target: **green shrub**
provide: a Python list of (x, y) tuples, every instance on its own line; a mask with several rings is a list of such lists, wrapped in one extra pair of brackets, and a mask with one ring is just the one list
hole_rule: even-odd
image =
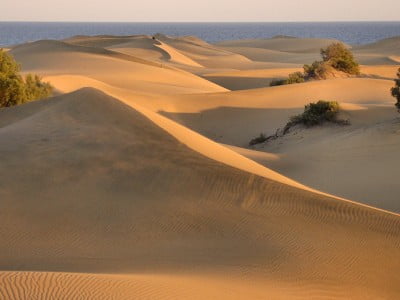
[(266, 138), (265, 134), (261, 133), (259, 136), (251, 140), (249, 143), (250, 146), (262, 143), (266, 141), (267, 140), (267, 136)]
[(42, 82), (39, 76), (35, 75), (27, 75), (25, 79), (19, 74), (20, 68), (16, 61), (6, 52), (0, 49), (0, 107), (8, 107), (21, 104), (30, 101), (45, 98), (51, 95), (52, 89), (51, 84)]
[(360, 74), (359, 65), (355, 60), (353, 55), (350, 50), (341, 43), (333, 43), (326, 48), (321, 50), (322, 61), (314, 61), (311, 65), (305, 64), (303, 67), (305, 73), (297, 72), (290, 74), (287, 79), (275, 80), (270, 83), (270, 86), (274, 86), (297, 83), (301, 83), (312, 79), (321, 80), (325, 79), (336, 70), (352, 75), (356, 75)]
[(400, 67), (398, 70), (397, 76), (398, 78), (393, 81), (395, 81), (395, 85), (391, 90), (391, 92), (392, 96), (396, 98), (397, 102), (396, 101), (395, 105), (400, 113)]
[(334, 43), (330, 45), (325, 49), (321, 49), (321, 54), (323, 61), (328, 63), (335, 69), (352, 75), (356, 75), (360, 74), (359, 64), (355, 60), (352, 52), (341, 43)]
[(338, 102), (334, 101), (327, 101), (321, 100), (316, 103), (311, 103), (305, 106), (304, 113), (291, 117), (290, 121), (286, 125), (283, 131), (283, 134), (286, 134), (290, 128), (298, 124), (302, 124), (308, 127), (319, 125), (325, 122), (331, 122), (338, 123), (343, 125), (347, 125), (349, 121), (343, 120), (338, 120), (337, 115), (339, 111), (339, 106)]
[(305, 81), (303, 73), (299, 72), (296, 72), (289, 74), (287, 81), (286, 79), (286, 84), (288, 84), (303, 83)]
[(319, 80), (326, 79), (329, 73), (332, 69), (329, 64), (323, 61), (316, 61), (309, 65), (304, 65), (304, 77), (307, 79), (315, 79)]
[(314, 62), (310, 65), (304, 65), (304, 76), (307, 80), (311, 79), (315, 79), (319, 80), (323, 79), (327, 79), (328, 75), (335, 70), (343, 72), (352, 75), (356, 75), (360, 74), (359, 64), (355, 60), (352, 52), (341, 43), (333, 43), (325, 49), (321, 49), (321, 55), (323, 60)]
[(290, 84), (301, 83), (305, 82), (305, 79), (303, 73), (299, 72), (290, 73), (287, 79), (277, 80), (275, 80), (271, 81), (270, 86), (277, 86)]
[(38, 75), (34, 75), (28, 74), (26, 77), (25, 81), (26, 89), (26, 93), (27, 99), (34, 100), (46, 98), (50, 96), (52, 92), (52, 87), (50, 84), (46, 82), (42, 82), (40, 77)]

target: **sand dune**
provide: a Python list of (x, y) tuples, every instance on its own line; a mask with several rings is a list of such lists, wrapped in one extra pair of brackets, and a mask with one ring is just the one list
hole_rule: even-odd
[[(11, 51), (11, 54), (16, 57), (19, 61), (23, 61), (26, 56), (31, 57), (39, 54), (42, 55), (46, 54), (65, 53), (67, 52), (72, 53), (80, 53), (95, 54), (102, 55), (110, 57), (134, 62), (157, 67), (161, 67), (161, 65), (156, 63), (139, 58), (102, 48), (92, 47), (87, 46), (73, 45), (59, 41), (51, 40), (42, 40), (34, 42), (15, 46)], [(32, 59), (25, 59), (25, 61), (32, 61)], [(23, 66), (26, 68), (28, 66)]]
[(248, 58), (255, 61), (268, 62), (280, 62), (283, 64), (295, 66), (302, 65), (306, 63), (311, 63), (316, 60), (319, 60), (320, 58), (319, 52), (317, 51), (309, 53), (292, 53), (283, 51), (266, 49), (262, 48), (244, 47), (224, 46), (223, 48), (233, 52), (239, 53)]
[[(396, 299), (400, 293), (400, 225), (397, 184), (398, 123), (389, 90), (393, 83), (397, 51), (389, 51), (392, 41), (356, 50), (370, 64), (361, 68), (368, 78), (339, 79), (276, 87), (264, 87), (263, 83), (297, 70), (332, 40), (281, 37), (263, 40), (234, 41), (211, 45), (195, 37), (172, 37), (159, 34), (153, 36), (78, 36), (62, 41), (40, 41), (14, 47), (10, 52), (22, 63), (23, 71), (38, 73), (53, 84), (61, 96), (0, 110), (0, 152), (2, 156), (0, 193), (0, 215), (0, 299), (7, 299), (282, 299)], [(298, 128), (282, 139), (250, 149), (246, 148), (249, 140), (262, 132), (269, 134), (285, 124), (289, 116), (301, 111), (306, 103), (320, 99), (341, 101), (343, 116), (351, 119), (351, 127), (327, 126), (305, 131)], [(381, 63), (387, 57), (392, 63)]]
[[(57, 281), (63, 281), (73, 296), (82, 298), (91, 291), (118, 296), (113, 284), (122, 286), (121, 294), (145, 299), (147, 289), (150, 297), (162, 298), (170, 292), (172, 297), (185, 298), (185, 291), (199, 290), (200, 298), (219, 295), (216, 285), (207, 278), (222, 276), (241, 291), (250, 289), (255, 296), (267, 286), (278, 295), (306, 297), (313, 293), (316, 297), (335, 296), (361, 298), (379, 296), (393, 297), (398, 291), (397, 261), (393, 261), (389, 256), (399, 252), (399, 220), (397, 216), (351, 203), (305, 191), (233, 168), (192, 151), (128, 106), (93, 89), (83, 89), (75, 93), (2, 111), (8, 122), (1, 125), (0, 136), (8, 142), (0, 144), (0, 152), (8, 158), (1, 167), (8, 172), (0, 187), (2, 205), (8, 208), (1, 212), (1, 225), (0, 265), (3, 270), (74, 272), (85, 273), (113, 273), (150, 274), (148, 281), (141, 275), (125, 278), (115, 278), (102, 275), (35, 274), (27, 277), (26, 273), (2, 273), (1, 279), (10, 295), (23, 291), (24, 286), (31, 290), (35, 276), (41, 277), (38, 291), (45, 290), (57, 296)], [(185, 280), (178, 290), (172, 289), (186, 273), (195, 275)], [(19, 164), (22, 156), (26, 168), (23, 172), (13, 166)], [(347, 285), (349, 289), (338, 289)]]
[(142, 36), (127, 36), (123, 37), (109, 36), (79, 36), (70, 38), (65, 40), (67, 42), (75, 45), (79, 45), (111, 49), (115, 51), (152, 60), (157, 60), (191, 66), (194, 67), (202, 67), (202, 66), (180, 53), (172, 47), (157, 40), (150, 36), (140, 35)]
[[(22, 65), (25, 72), (35, 72), (44, 75), (74, 74), (87, 76), (113, 85), (122, 88), (128, 88), (145, 93), (148, 91), (156, 91), (161, 94), (176, 93), (223, 91), (226, 89), (187, 72), (178, 69), (174, 69), (150, 62), (145, 64), (139, 59), (136, 61), (108, 55), (96, 55), (103, 53), (116, 53), (109, 50), (101, 49), (93, 47), (73, 46), (60, 42), (54, 42), (40, 41), (31, 46), (31, 44), (19, 46), (11, 51), (14, 56)], [(122, 56), (132, 58), (132, 56), (117, 53), (118, 56)]]
[[(242, 298), (262, 299), (265, 295), (266, 281), (255, 288), (255, 284), (249, 280), (225, 279), (220, 276), (191, 276), (187, 274), (185, 276), (152, 274), (128, 275), (65, 273), (23, 272), (2, 272), (0, 276), (0, 284), (8, 289), (0, 290), (0, 298), (5, 299), (42, 299), (44, 296), (51, 299), (132, 299), (187, 299)], [(281, 291), (285, 291), (285, 284), (280, 287), (275, 286), (275, 293), (270, 292), (268, 296), (273, 296), (277, 299), (281, 298)], [(7, 288), (16, 283), (17, 288)]]
[(174, 63), (191, 66), (194, 67), (201, 67), (203, 66), (199, 64), (188, 57), (180, 53), (175, 49), (168, 45), (161, 42), (160, 41), (160, 45), (155, 45), (159, 48), (162, 49), (168, 53), (170, 57), (169, 60)]
[[(186, 113), (194, 113), (216, 108), (225, 107), (248, 108), (291, 109), (293, 108), (302, 109), (305, 104), (319, 99), (334, 100), (341, 102), (359, 104), (393, 104), (394, 100), (388, 92), (393, 85), (393, 81), (367, 78), (348, 78), (346, 79), (338, 79), (319, 81), (311, 81), (306, 83), (264, 88), (219, 93), (195, 94), (175, 96), (168, 99), (170, 105), (172, 102), (175, 110), (169, 112)], [(165, 110), (161, 106), (159, 110)]]
[[(260, 159), (251, 154), (238, 152), (271, 168), (276, 171), (307, 185), (340, 196), (378, 207), (398, 212), (400, 211), (397, 199), (398, 189), (391, 178), (398, 168), (395, 157), (398, 150), (396, 124), (397, 111), (393, 108), (393, 99), (388, 92), (392, 85), (391, 81), (371, 79), (339, 79), (280, 87), (216, 94), (208, 94), (204, 97), (189, 95), (180, 99), (171, 108), (173, 112), (164, 112), (163, 114), (184, 125), (216, 141), (241, 147), (247, 147), (250, 140), (260, 134), (271, 135), (279, 128), (283, 128), (290, 117), (301, 112), (305, 104), (322, 99), (339, 101), (344, 109), (343, 118), (349, 119), (353, 126), (342, 128), (325, 129), (317, 135), (317, 131), (301, 132), (290, 139), (279, 140), (260, 150), (277, 154), (282, 159), (271, 161)], [(369, 154), (360, 155), (364, 148)]]
[[(311, 191), (313, 190), (277, 173), (239, 155), (235, 151), (231, 151), (205, 138), (197, 133), (143, 107), (139, 105), (150, 100), (147, 98), (141, 101), (137, 101), (142, 95), (133, 94), (125, 90), (117, 89), (103, 83), (82, 77), (60, 76), (52, 77), (45, 78), (51, 80), (59, 88), (61, 92), (66, 93), (80, 88), (83, 86), (88, 86), (95, 87), (112, 95), (118, 98), (123, 102), (138, 110), (185, 145), (199, 153), (208, 157), (224, 163), (231, 166), (254, 174), (299, 188)], [(8, 120), (7, 116), (4, 117), (5, 121)], [(67, 84), (73, 82), (75, 84)], [(320, 193), (320, 191), (314, 191)]]
[[(380, 146), (376, 146), (375, 138), (365, 133), (366, 126), (372, 127), (386, 120), (390, 122), (396, 118), (396, 111), (389, 107), (379, 109), (375, 103), (354, 102), (341, 104), (346, 110), (343, 117), (351, 119), (352, 126), (344, 129), (336, 128), (343, 135), (356, 143), (337, 143), (339, 149), (350, 147), (354, 149), (345, 153), (348, 157), (341, 155), (343, 161), (350, 159), (358, 153), (357, 149), (369, 143), (368, 150), (374, 143), (376, 151), (375, 157), (372, 161), (379, 162), (380, 168), (375, 167), (369, 163), (363, 163), (353, 159), (354, 165), (352, 169), (355, 174), (361, 174), (373, 169), (377, 178), (366, 188), (360, 188), (354, 189), (348, 186), (349, 177), (343, 176), (343, 164), (336, 164), (336, 173), (329, 172), (329, 176), (324, 176), (326, 168), (320, 163), (315, 164), (315, 169), (312, 173), (307, 172), (309, 158), (302, 160), (301, 151), (302, 144), (293, 147), (289, 142), (290, 147), (272, 151), (286, 155), (274, 155), (273, 163), (270, 163), (271, 155), (229, 146), (234, 151), (264, 165), (272, 168), (310, 186), (350, 199), (355, 199), (360, 202), (393, 211), (399, 212), (396, 194), (392, 192), (395, 188), (392, 184), (384, 192), (377, 187), (386, 186), (392, 173), (386, 170), (395, 170), (399, 166), (389, 161), (394, 160), (396, 146), (388, 148), (383, 140)], [(260, 108), (247, 108), (243, 107), (235, 108), (223, 107), (194, 114), (163, 114), (212, 139), (218, 141), (246, 147), (251, 139), (261, 133), (269, 135), (285, 125), (290, 116), (300, 112), (305, 103), (294, 104), (293, 108), (272, 107), (271, 102)], [(59, 87), (63, 86), (63, 92), (69, 92), (82, 86), (89, 85), (103, 90), (120, 99), (139, 110), (179, 140), (194, 150), (206, 156), (237, 168), (280, 182), (304, 189), (311, 190), (279, 174), (236, 156), (197, 134), (183, 127), (168, 121), (141, 106), (149, 102), (149, 99), (139, 100), (140, 96), (91, 81), (86, 81), (82, 78), (76, 79), (77, 85), (62, 85), (64, 81), (69, 82), (74, 80), (62, 77), (58, 80), (52, 79)], [(326, 134), (326, 140), (319, 135), (317, 141), (321, 141), (322, 146), (327, 148), (318, 149), (313, 142), (306, 142), (305, 153), (311, 157), (317, 157), (334, 149), (325, 141), (330, 139), (332, 134)], [(369, 182), (369, 177), (359, 176), (351, 181), (360, 186)], [(361, 85), (360, 91), (365, 90), (367, 85), (376, 89), (368, 78)], [(354, 139), (350, 133), (355, 131), (361, 132), (359, 140)], [(343, 183), (331, 180), (335, 177), (340, 177)], [(247, 123), (244, 129), (237, 118)], [(300, 135), (295, 137), (295, 142), (304, 137)], [(286, 170), (303, 164), (302, 168), (297, 167), (290, 171)], [(385, 160), (379, 159), (380, 153), (384, 156)], [(311, 150), (313, 146), (317, 149), (315, 153)], [(330, 159), (324, 159), (324, 163), (329, 163)], [(396, 138), (392, 133), (388, 138)], [(383, 194), (386, 201), (380, 200)], [(371, 82), (380, 83), (379, 79)], [(158, 103), (152, 99), (153, 104)], [(289, 153), (293, 153), (292, 159)]]
[(358, 46), (354, 47), (354, 50), (360, 52), (372, 52), (389, 54), (398, 55), (400, 51), (400, 37), (391, 37), (393, 38), (389, 38), (378, 41), (370, 44)]
[(361, 66), (361, 70), (362, 74), (365, 74), (369, 76), (382, 77), (380, 78), (392, 79), (396, 78), (396, 75), (400, 66), (393, 65), (387, 66), (389, 65), (382, 65), (384, 66), (379, 65), (375, 66)]
[[(293, 68), (320, 59), (320, 49), (325, 47), (334, 42), (338, 42), (337, 40), (323, 39), (310, 39), (286, 37), (278, 37), (274, 38), (261, 40), (249, 40), (225, 41), (215, 44), (218, 46), (229, 51), (239, 53), (248, 58), (254, 61), (267, 62), (274, 62), (287, 63), (286, 67), (291, 67), (287, 64), (291, 63)], [(376, 42), (371, 44), (351, 47), (355, 55), (360, 64), (371, 65), (397, 65), (398, 61), (395, 56), (399, 54), (399, 38), (397, 37)]]
[(329, 39), (305, 38), (281, 37), (274, 38), (266, 39), (261, 39), (253, 40), (255, 39), (245, 40), (223, 41), (215, 44), (215, 45), (226, 47), (242, 47), (257, 48), (266, 49), (285, 52), (312, 53), (319, 53), (320, 49), (325, 47), (334, 42), (337, 42), (337, 40)]
[(277, 142), (271, 142), (263, 148), (268, 152), (279, 153), (280, 160), (270, 161), (266, 164), (277, 171), (306, 184), (331, 193), (399, 213), (400, 209), (398, 201), (398, 188), (391, 178), (400, 166), (396, 157), (400, 145), (397, 138), (399, 133), (398, 127), (399, 123), (396, 113), (392, 107), (369, 107), (368, 110), (352, 111), (346, 112), (353, 125), (344, 128), (335, 126), (295, 132)]
[(287, 76), (291, 73), (304, 70), (301, 68), (277, 68), (273, 69), (260, 69), (229, 71), (203, 74), (203, 77), (207, 79), (231, 90), (236, 90), (251, 89), (265, 87), (269, 86), (272, 80), (283, 78), (287, 78)]
[(200, 42), (196, 39), (190, 38), (176, 38), (159, 34), (154, 37), (180, 51), (179, 52), (195, 61), (206, 68), (225, 68), (240, 69), (254, 67), (257, 65), (249, 59), (239, 54), (228, 51), (204, 42)]

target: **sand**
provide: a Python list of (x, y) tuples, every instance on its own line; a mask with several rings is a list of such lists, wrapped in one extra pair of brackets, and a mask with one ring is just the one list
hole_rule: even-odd
[[(1, 162), (0, 214), (0, 299), (254, 299), (396, 299), (400, 293), (400, 223), (396, 184), (399, 122), (389, 92), (397, 65), (381, 64), (383, 57), (396, 56), (396, 52), (387, 53), (387, 41), (383, 41), (382, 52), (375, 44), (356, 50), (366, 57), (378, 57), (378, 63), (362, 67), (366, 75), (362, 78), (337, 79), (270, 88), (261, 83), (300, 69), (302, 61), (312, 58), (330, 40), (282, 38), (248, 41), (233, 41), (212, 45), (193, 37), (154, 36), (104, 37), (77, 36), (63, 41), (41, 41), (17, 46), (10, 51), (22, 65), (23, 71), (39, 73), (57, 88), (57, 96), (0, 111), (0, 154), (6, 158)], [(327, 126), (310, 130), (296, 129), (283, 139), (249, 149), (248, 141), (261, 132), (268, 134), (283, 126), (289, 116), (302, 110), (304, 104), (321, 98), (340, 101), (344, 109), (343, 115), (351, 120), (351, 127)], [(261, 49), (258, 59), (233, 48)]]

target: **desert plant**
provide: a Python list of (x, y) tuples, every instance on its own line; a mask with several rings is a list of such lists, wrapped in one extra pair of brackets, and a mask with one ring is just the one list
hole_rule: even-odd
[(49, 83), (45, 82), (44, 83), (38, 75), (34, 75), (28, 74), (25, 79), (25, 83), (26, 89), (25, 91), (27, 99), (34, 100), (46, 98), (50, 96), (52, 92), (52, 87)]
[(304, 76), (306, 80), (315, 79), (319, 80), (323, 79), (327, 79), (329, 74), (336, 70), (352, 75), (356, 75), (360, 74), (359, 64), (356, 61), (351, 51), (343, 44), (338, 42), (330, 45), (326, 48), (321, 50), (322, 61), (316, 61), (309, 65), (304, 65)]
[(0, 50), (0, 107), (10, 106), (18, 104), (23, 102), (24, 98), (24, 85), (23, 78), (19, 74), (19, 66), (11, 56), (1, 49)]
[(352, 75), (356, 75), (360, 74), (359, 64), (356, 61), (351, 51), (347, 48), (346, 48), (344, 44), (338, 42), (330, 45), (325, 49), (321, 49), (321, 54), (323, 61), (328, 63), (335, 69)]
[(296, 72), (289, 74), (287, 81), (286, 79), (286, 84), (288, 84), (303, 83), (305, 81), (303, 73), (299, 72)]
[(265, 134), (261, 133), (259, 136), (253, 139), (249, 142), (250, 147), (251, 146), (265, 142), (267, 140), (267, 136), (266, 138)]
[(391, 92), (392, 96), (396, 98), (397, 101), (396, 101), (395, 105), (400, 113), (400, 69), (399, 67), (397, 74), (397, 79), (393, 80), (395, 81), (395, 85), (392, 89), (391, 87)]
[(290, 73), (287, 79), (275, 80), (271, 81), (270, 86), (278, 86), (282, 85), (299, 83), (303, 83), (305, 80), (303, 73), (299, 72)]
[(274, 79), (276, 80), (272, 80), (270, 83), (271, 88), (273, 86), (279, 86), (287, 84), (286, 81), (286, 79)]
[(321, 124), (325, 122), (331, 122), (338, 123), (344, 125), (348, 124), (348, 121), (344, 120), (338, 120), (337, 115), (339, 111), (339, 106), (338, 102), (334, 101), (328, 101), (320, 100), (320, 101), (306, 105), (303, 113), (292, 117), (283, 130), (283, 134), (286, 134), (290, 128), (298, 124), (302, 124), (309, 127)]
[(332, 68), (327, 62), (321, 61), (316, 61), (309, 65), (304, 65), (304, 76), (307, 80), (312, 79), (322, 80), (323, 79), (327, 79), (328, 73), (330, 72)]
[(10, 54), (1, 49), (0, 50), (0, 107), (8, 107), (24, 103), (30, 101), (45, 98), (51, 95), (52, 89), (51, 84), (42, 82), (39, 76), (35, 75), (27, 75), (25, 80), (19, 73), (20, 69), (18, 64)]

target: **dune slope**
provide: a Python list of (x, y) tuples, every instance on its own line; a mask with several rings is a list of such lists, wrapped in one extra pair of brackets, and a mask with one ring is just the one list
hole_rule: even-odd
[[(220, 296), (219, 282), (225, 291), (227, 286), (238, 298), (263, 297), (262, 291), (285, 298), (316, 297), (349, 297), (362, 299), (378, 297), (394, 298), (399, 292), (399, 261), (393, 258), (400, 254), (400, 220), (396, 215), (303, 190), (240, 170), (210, 159), (188, 148), (132, 108), (94, 89), (82, 89), (74, 93), (1, 111), (0, 138), (6, 142), (0, 144), (0, 154), (8, 159), (1, 162), (0, 205), (7, 208), (0, 211), (0, 271), (0, 281), (6, 290), (0, 294), (11, 298), (16, 295), (26, 299), (40, 295), (61, 295), (84, 299), (89, 294), (97, 298), (162, 298), (166, 296), (185, 299), (189, 292), (199, 291), (199, 298)], [(128, 277), (114, 277), (109, 273), (124, 273)]]
[(136, 57), (107, 49), (89, 46), (73, 45), (58, 41), (39, 41), (18, 46), (11, 50), (11, 54), (15, 57), (22, 66), (25, 72), (33, 72), (38, 73), (44, 76), (49, 75), (59, 75), (70, 74), (87, 76), (94, 79), (102, 81), (120, 88), (128, 88), (144, 94), (155, 93), (161, 94), (226, 91), (227, 90), (217, 85), (188, 72)]

